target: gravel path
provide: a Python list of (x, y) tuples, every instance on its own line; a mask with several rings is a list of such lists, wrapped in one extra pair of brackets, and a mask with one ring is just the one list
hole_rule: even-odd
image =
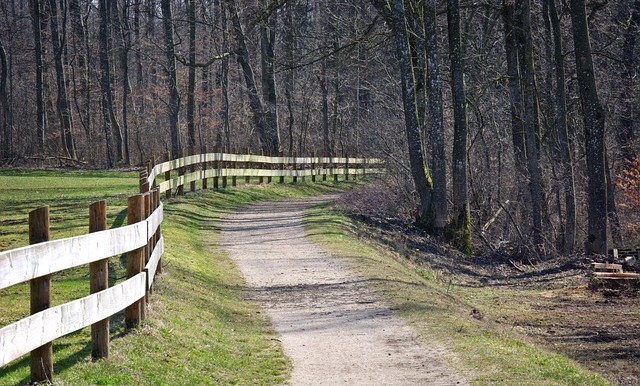
[(292, 385), (448, 385), (465, 384), (464, 380), (449, 369), (442, 359), (442, 349), (419, 345), (412, 331), (368, 290), (361, 277), (354, 273), (345, 259), (330, 255), (306, 238), (302, 222), (303, 211), (313, 205), (331, 199), (326, 197), (292, 201), (262, 203), (229, 215), (221, 226), (221, 245), (241, 269), (253, 298), (264, 307), (279, 334), (286, 354), (293, 362)]

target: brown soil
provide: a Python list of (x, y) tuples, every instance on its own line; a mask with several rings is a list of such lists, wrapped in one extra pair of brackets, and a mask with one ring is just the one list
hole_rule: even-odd
[[(640, 385), (640, 299), (637, 286), (616, 283), (600, 285), (595, 288), (590, 284), (590, 260), (579, 256), (563, 257), (541, 262), (518, 258), (519, 254), (502, 253), (487, 257), (464, 257), (443, 243), (423, 234), (409, 224), (383, 217), (363, 216), (361, 210), (354, 209), (345, 199), (340, 202), (341, 209), (349, 211), (360, 224), (359, 236), (374, 243), (382, 243), (414, 262), (427, 265), (437, 272), (442, 281), (464, 289), (459, 292), (461, 298), (480, 310), (490, 320), (520, 333), (527, 339), (554, 351), (563, 353), (592, 371), (602, 375), (617, 385)], [(472, 299), (464, 294), (472, 293), (471, 288), (492, 289), (490, 299), (476, 296)]]

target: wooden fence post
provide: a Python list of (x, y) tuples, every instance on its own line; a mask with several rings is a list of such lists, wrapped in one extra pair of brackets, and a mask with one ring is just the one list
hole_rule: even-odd
[[(190, 190), (191, 192), (195, 192), (196, 190), (196, 180), (190, 182)], [(195, 172), (197, 168), (195, 163), (194, 163), (190, 165), (190, 172), (193, 173)], [(195, 154), (190, 154), (193, 155)]]
[[(144, 206), (144, 200), (143, 195), (139, 194), (128, 198), (128, 224), (134, 224), (143, 220)], [(127, 260), (127, 280), (143, 271), (144, 246), (128, 253)], [(137, 301), (125, 308), (125, 324), (127, 329), (131, 329), (137, 327), (141, 320), (141, 307), (144, 302), (144, 298)]]
[(298, 170), (297, 163), (297, 156), (295, 152), (293, 154), (293, 163), (292, 170), (294, 175), (293, 176), (293, 183), (296, 184), (297, 184), (298, 180), (297, 171)]
[(207, 191), (208, 187), (208, 180), (205, 174), (208, 168), (207, 156), (206, 145), (203, 149), (204, 153), (204, 161), (202, 165), (203, 174), (202, 185), (202, 189)]
[[(107, 358), (109, 354), (109, 332), (110, 320), (107, 318), (91, 325), (92, 349), (91, 355), (93, 359), (103, 358)], [(104, 259), (89, 264), (90, 280), (90, 293), (93, 294), (99, 292), (108, 288), (108, 259)], [(89, 233), (107, 230), (106, 213), (106, 201), (102, 200), (94, 203), (89, 207)]]
[[(152, 242), (152, 235), (147, 234), (147, 245), (144, 251), (142, 265), (141, 270), (145, 270), (144, 269), (150, 258), (151, 252), (153, 247)], [(152, 213), (151, 204), (152, 197), (151, 192), (148, 192), (143, 195), (144, 199), (144, 206), (143, 219), (147, 219), (150, 215)], [(144, 301), (141, 306), (141, 320), (146, 319), (146, 311), (147, 305), (149, 301), (149, 290), (147, 285)]]
[(316, 180), (316, 157), (315, 150), (312, 154), (312, 161), (311, 165), (312, 171), (311, 179), (315, 184)]
[(332, 158), (331, 161), (332, 161), (332, 165), (334, 182), (338, 182), (338, 164), (336, 159)]
[(324, 158), (322, 164), (322, 180), (323, 182), (327, 180), (327, 163), (325, 162), (327, 157), (322, 157)]
[(347, 154), (345, 154), (345, 181), (349, 181), (349, 159)]
[(222, 178), (222, 188), (227, 188), (228, 182), (227, 174), (228, 174), (227, 170), (229, 166), (227, 162), (228, 161), (222, 161), (222, 165), (223, 169), (221, 170), (224, 170)]
[(367, 168), (368, 158), (363, 158), (362, 171), (363, 180), (365, 177), (366, 179)]
[[(171, 179), (171, 171), (169, 170), (168, 169), (165, 173), (165, 181), (167, 181)], [(170, 187), (168, 190), (167, 188), (165, 195), (166, 199), (170, 199), (172, 194)], [(167, 160), (165, 161), (170, 161), (171, 159), (170, 153), (166, 153), (165, 159)]]
[[(245, 162), (244, 165), (245, 169), (252, 169), (253, 167), (253, 163), (249, 162)], [(247, 175), (245, 177), (245, 185), (249, 185), (251, 182), (251, 176)], [(246, 154), (249, 156), (249, 153)]]
[(285, 159), (284, 154), (282, 154), (279, 156), (283, 159), (281, 159), (282, 163), (279, 164), (279, 168), (281, 172), (281, 174), (279, 177), (279, 183), (282, 184), (285, 182), (284, 172), (285, 168), (284, 157)]
[(219, 185), (220, 165), (220, 161), (218, 160), (220, 157), (220, 153), (216, 153), (213, 167), (215, 170), (215, 174), (213, 178), (213, 189), (215, 190), (219, 189)]
[[(154, 191), (153, 189), (154, 203), (154, 212), (160, 205), (160, 194), (159, 189), (155, 189)], [(154, 248), (155, 246), (159, 242), (161, 235), (161, 225), (159, 225), (156, 232), (154, 236)], [(162, 273), (162, 259), (160, 257), (158, 264), (156, 273), (158, 274)]]
[[(31, 382), (37, 382), (52, 381), (53, 369), (53, 359), (52, 342), (49, 342), (31, 351)], [(30, 312), (32, 315), (49, 308), (51, 301), (50, 287), (51, 285), (51, 275), (47, 275), (30, 280)], [(29, 240), (30, 244), (35, 244), (48, 241), (50, 240), (49, 218), (49, 207), (45, 206), (29, 212)]]
[[(184, 183), (183, 183), (178, 186), (177, 191), (177, 195), (181, 196), (184, 195)], [(178, 168), (178, 175), (182, 177), (185, 173), (185, 168), (186, 167), (182, 166)], [(180, 165), (184, 164), (183, 156), (183, 152), (181, 150), (179, 153)]]

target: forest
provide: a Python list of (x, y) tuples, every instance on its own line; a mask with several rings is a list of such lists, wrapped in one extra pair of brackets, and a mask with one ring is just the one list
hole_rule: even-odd
[(640, 200), (637, 128), (640, 109), (638, 43), (640, 0), (440, 0), (5, 0), (0, 3), (0, 164), (6, 166), (58, 166), (123, 168), (210, 151), (273, 155), (379, 157), (385, 159), (387, 172), (376, 195), (387, 201), (371, 209), (377, 217), (415, 223), (434, 236), (445, 237), (466, 254), (476, 250), (517, 252), (541, 258), (578, 253), (605, 254), (609, 248), (638, 245)]

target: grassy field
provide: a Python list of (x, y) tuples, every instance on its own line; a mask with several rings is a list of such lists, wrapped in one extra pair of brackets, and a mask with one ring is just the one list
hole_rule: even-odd
[(324, 208), (318, 208), (308, 213), (305, 219), (308, 232), (314, 240), (332, 252), (350, 258), (355, 270), (366, 278), (376, 292), (388, 300), (391, 308), (396, 310), (421, 337), (429, 337), (426, 343), (443, 345), (449, 348), (452, 354), (449, 360), (451, 365), (467, 377), (474, 385), (609, 385), (607, 381), (599, 376), (589, 372), (567, 357), (541, 349), (513, 331), (487, 320), (474, 310), (474, 298), (493, 298), (499, 305), (502, 294), (488, 288), (470, 288), (461, 293), (458, 288), (452, 289), (425, 265), (417, 265), (387, 249), (358, 239), (355, 229), (360, 226), (338, 212), (329, 212)]
[[(167, 246), (164, 257), (165, 272), (159, 279), (152, 297), (147, 319), (142, 327), (124, 335), (123, 315), (112, 317), (110, 359), (92, 362), (90, 358), (90, 332), (87, 328), (54, 341), (54, 363), (55, 385), (109, 385), (278, 384), (287, 379), (290, 367), (268, 322), (257, 306), (243, 299), (243, 282), (236, 268), (216, 247), (216, 222), (228, 211), (258, 200), (280, 199), (333, 192), (347, 188), (344, 184), (328, 184), (249, 186), (213, 192), (200, 192), (166, 202), (163, 231)], [(59, 238), (86, 233), (88, 226), (88, 205), (103, 198), (107, 200), (109, 226), (119, 226), (126, 222), (126, 198), (137, 191), (137, 177), (136, 173), (0, 170), (0, 240), (3, 250), (28, 244), (28, 212), (38, 206), (51, 205), (52, 237)], [(52, 286), (53, 304), (59, 304), (88, 294), (87, 268), (83, 267), (54, 275)], [(28, 285), (19, 285), (0, 291), (0, 327), (28, 315), (29, 302)], [(29, 359), (25, 356), (0, 370), (0, 385), (27, 384), (29, 375)], [(113, 257), (110, 262), (112, 283), (122, 280), (124, 273), (121, 257)]]
[[(348, 184), (321, 184), (246, 186), (214, 192), (199, 192), (165, 202), (165, 221), (162, 228), (166, 241), (163, 275), (158, 279), (146, 322), (139, 328), (125, 335), (122, 314), (112, 318), (110, 359), (92, 362), (90, 358), (90, 334), (88, 328), (54, 341), (55, 385), (105, 385), (280, 384), (288, 379), (290, 365), (267, 319), (255, 304), (244, 299), (244, 284), (237, 269), (217, 247), (217, 223), (225, 213), (253, 202), (329, 193), (347, 189)], [(338, 213), (320, 208), (309, 213), (305, 221), (311, 236), (331, 251), (351, 258), (355, 269), (370, 280), (375, 291), (388, 299), (391, 307), (397, 310), (420, 335), (451, 349), (450, 363), (476, 385), (607, 385), (603, 379), (586, 371), (566, 357), (540, 349), (524, 340), (517, 334), (482, 318), (472, 317), (473, 299), (499, 301), (501, 294), (488, 289), (451, 289), (426, 267), (415, 265), (383, 248), (357, 239), (354, 229), (359, 226)], [(0, 170), (0, 250), (27, 245), (27, 211), (42, 205), (51, 205), (52, 237), (58, 238), (87, 233), (88, 204), (101, 199), (108, 200), (108, 225), (119, 226), (126, 222), (126, 198), (137, 191), (136, 173)], [(88, 294), (87, 267), (54, 275), (53, 290), (54, 305)], [(0, 291), (0, 327), (28, 315), (28, 287), (19, 285)], [(27, 384), (29, 373), (28, 356), (0, 369), (0, 385)], [(123, 259), (114, 256), (111, 260), (112, 284), (123, 279)]]

